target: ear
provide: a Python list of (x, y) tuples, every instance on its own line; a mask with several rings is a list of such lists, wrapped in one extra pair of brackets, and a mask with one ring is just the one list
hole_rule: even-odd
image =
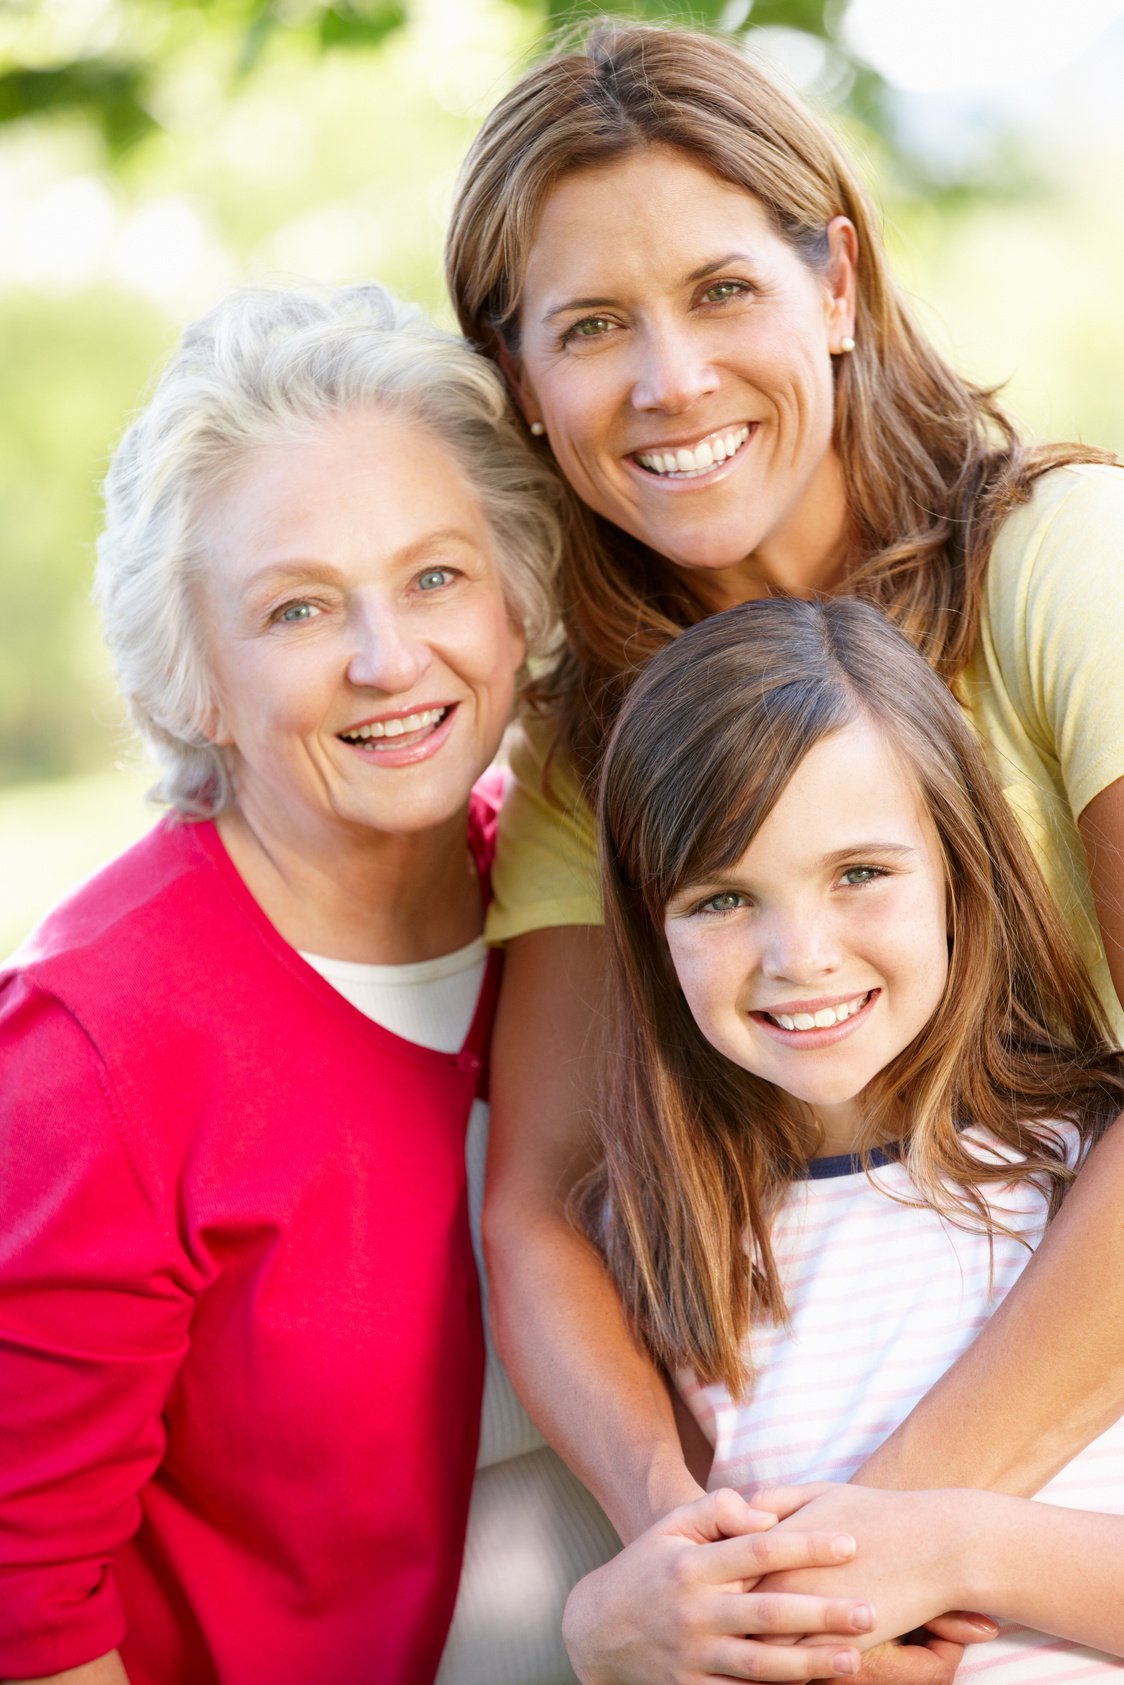
[(543, 419), (532, 387), (525, 374), (521, 359), (500, 339), (497, 343), (497, 360), (513, 401), (529, 427)]
[(225, 720), (220, 700), (215, 696), (210, 696), (207, 701), (198, 720), (198, 728), (214, 749), (223, 749), (232, 746), (233, 740)]
[(842, 339), (854, 337), (856, 312), (858, 253), (857, 235), (853, 223), (845, 216), (837, 216), (827, 224), (829, 255), (824, 281), (825, 289), (825, 309), (831, 349), (834, 354), (842, 349)]

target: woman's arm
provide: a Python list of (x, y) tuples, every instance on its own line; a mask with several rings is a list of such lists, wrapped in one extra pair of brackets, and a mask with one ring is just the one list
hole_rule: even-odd
[(158, 1464), (164, 1448), (163, 1409), (188, 1342), (192, 1299), (165, 1267), (174, 1246), (157, 1223), (135, 1162), (122, 1143), (110, 1084), (100, 1055), (73, 1015), (26, 977), (14, 976), (0, 986), (0, 1285), (3, 1376), (0, 1425), (0, 1679), (54, 1678), (61, 1662), (101, 1652), (99, 1659), (60, 1675), (90, 1685), (119, 1685), (126, 1676), (115, 1653), (126, 1625), (112, 1565), (119, 1549), (141, 1523), (140, 1492)]
[[(871, 1489), (848, 1493), (858, 1546), (851, 1565), (833, 1578), (858, 1583), (869, 1571), (884, 1587), (871, 1636), (857, 1641), (861, 1648), (895, 1631), (911, 1629), (931, 1618), (938, 1604), (968, 1602), (991, 1611), (997, 1618), (1117, 1655), (1124, 1655), (1124, 1516), (1082, 1511), (973, 1489), (888, 1492)], [(787, 1517), (787, 1526), (809, 1526), (838, 1487), (771, 1488), (756, 1495), (756, 1501)]]
[(484, 1224), (494, 1334), (504, 1364), (536, 1424), (594, 1494), (625, 1542), (702, 1491), (684, 1464), (671, 1405), (661, 1376), (630, 1335), (616, 1292), (593, 1249), (573, 1230), (565, 1215), (565, 1199), (592, 1156), (590, 1117), (604, 974), (603, 934), (593, 927), (561, 927), (533, 932), (510, 942), (493, 1048), (488, 1188)]

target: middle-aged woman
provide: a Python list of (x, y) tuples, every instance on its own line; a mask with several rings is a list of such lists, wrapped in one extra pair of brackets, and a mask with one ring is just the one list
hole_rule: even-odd
[[(588, 1126), (602, 957), (589, 795), (607, 728), (634, 673), (678, 630), (723, 607), (769, 593), (864, 595), (891, 614), (962, 699), (1118, 1027), (1124, 998), (1124, 472), (1094, 449), (1025, 446), (992, 395), (955, 375), (922, 336), (887, 270), (873, 214), (854, 172), (823, 125), (732, 45), (696, 32), (608, 25), (527, 73), (486, 120), (464, 166), (448, 242), (448, 278), (464, 332), (500, 364), (527, 425), (567, 491), (562, 593), (569, 646), (541, 686), (542, 709), (514, 763), (519, 782), (505, 813), (491, 931), (509, 945), (494, 1061), (493, 1185), (486, 1222), (495, 1318), (504, 1356), (533, 1415), (635, 1545), (571, 1601), (574, 1655), (606, 1658), (588, 1638), (596, 1617), (611, 1624), (609, 1590), (635, 1585), (647, 1621), (618, 1629), (598, 1680), (706, 1674), (717, 1636), (739, 1631), (721, 1597), (722, 1550), (691, 1542), (688, 1504), (701, 1490), (680, 1451), (663, 1382), (634, 1345), (600, 1264), (565, 1221), (566, 1194), (591, 1158)], [(1124, 1183), (1124, 1129), (1111, 1130), (1030, 1269), (985, 1333), (857, 1477), (888, 1485), (981, 1485), (1031, 1493), (1119, 1413), (1124, 1402), (1124, 1291), (1117, 1238)], [(883, 1660), (895, 1679), (939, 1677), (943, 1658), (923, 1649)], [(822, 1501), (832, 1518), (846, 1518), (846, 1490)]]
[(445, 1656), (476, 1462), (484, 1349), (466, 1198), (482, 1186), (486, 1052), (498, 969), (482, 938), (495, 803), (474, 786), (497, 752), (526, 652), (544, 644), (558, 539), (551, 484), (510, 421), (499, 376), (462, 344), (374, 288), (237, 293), (189, 331), (111, 467), (98, 579), (107, 632), (133, 718), (160, 765), (168, 818), (51, 914), (0, 978), (0, 1678), (134, 1685), (425, 1685), (436, 1673), (450, 1685), (568, 1678), (557, 1629), (565, 1590), (615, 1546), (604, 1517), (537, 1437), (490, 1361), (462, 1594)]

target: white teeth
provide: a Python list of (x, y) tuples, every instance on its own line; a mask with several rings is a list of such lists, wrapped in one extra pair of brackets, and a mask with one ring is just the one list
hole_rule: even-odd
[(844, 1021), (859, 1011), (869, 1000), (871, 991), (833, 1007), (820, 1008), (814, 1013), (803, 1012), (792, 1015), (780, 1013), (767, 1013), (779, 1026), (788, 1031), (804, 1031), (816, 1028), (825, 1028)]
[(365, 725), (340, 733), (344, 741), (357, 742), (372, 739), (390, 738), (432, 727), (442, 720), (447, 712), (447, 708), (431, 708), (403, 717), (390, 719)]
[(637, 453), (636, 460), (649, 471), (662, 477), (690, 477), (702, 474), (731, 457), (748, 439), (751, 431), (748, 425), (723, 433), (716, 433), (705, 438), (692, 448), (680, 447), (673, 452)]

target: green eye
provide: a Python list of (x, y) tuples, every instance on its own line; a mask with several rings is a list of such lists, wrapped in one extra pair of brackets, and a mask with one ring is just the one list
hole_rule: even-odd
[(433, 591), (452, 581), (454, 577), (452, 570), (445, 568), (430, 568), (417, 577), (419, 589), (426, 591)]
[(716, 282), (706, 289), (703, 295), (704, 301), (708, 303), (721, 303), (741, 297), (749, 292), (748, 286), (742, 282), (730, 280)]
[(842, 875), (844, 882), (852, 886), (860, 886), (874, 881), (885, 874), (882, 869), (871, 866), (858, 866), (846, 869)]
[(575, 338), (590, 340), (606, 336), (612, 329), (614, 325), (610, 319), (601, 317), (587, 317), (573, 324), (563, 335), (563, 344)]
[(745, 904), (745, 897), (736, 892), (728, 891), (714, 895), (700, 905), (699, 911), (703, 913), (723, 913), (731, 911)]

